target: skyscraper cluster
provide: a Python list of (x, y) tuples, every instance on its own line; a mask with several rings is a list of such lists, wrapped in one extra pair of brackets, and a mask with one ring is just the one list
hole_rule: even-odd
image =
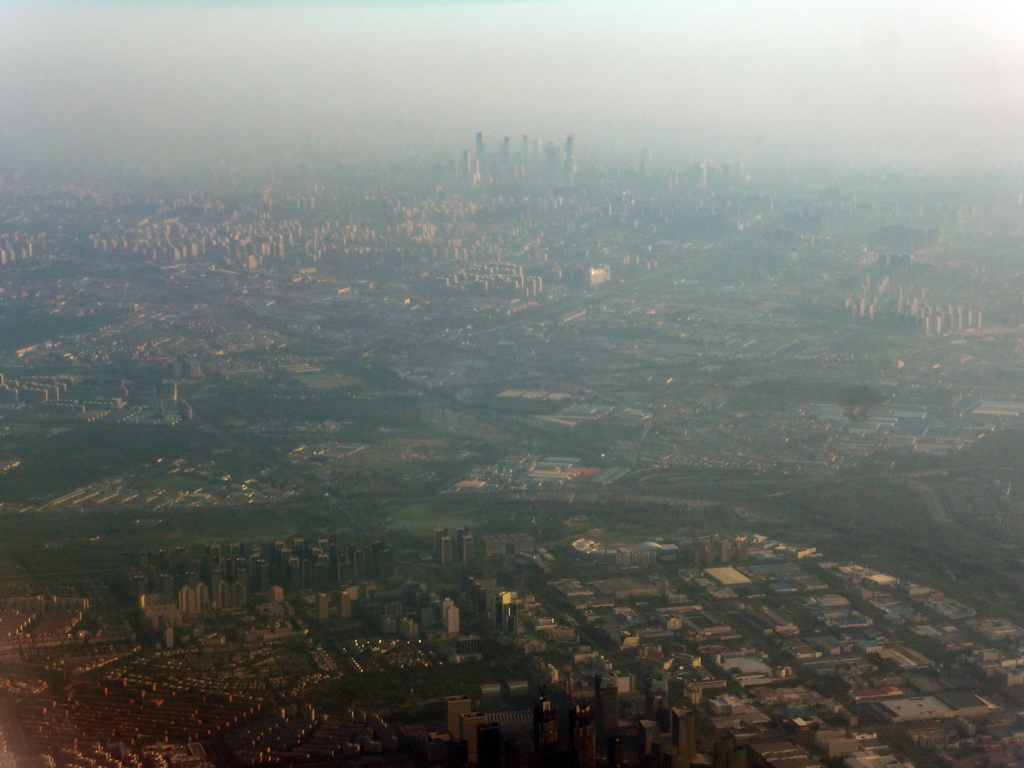
[(523, 134), (518, 149), (514, 150), (511, 137), (503, 137), (496, 152), (489, 150), (483, 132), (477, 132), (473, 150), (464, 149), (456, 162), (455, 171), (456, 178), (474, 185), (481, 183), (504, 183), (514, 181), (527, 181), (571, 189), (575, 186), (577, 167), (574, 136), (570, 133), (562, 144), (541, 141)]
[[(573, 700), (567, 724), (562, 722), (554, 702), (542, 692), (530, 711), (487, 714), (473, 711), (471, 700), (465, 696), (450, 696), (445, 699), (448, 736), (447, 749), (448, 765), (454, 768), (475, 765), (481, 768), (596, 768), (598, 754), (597, 745), (598, 731), (593, 712), (588, 704), (579, 700)], [(621, 758), (609, 761), (606, 765), (619, 765)], [(611, 748), (610, 758), (622, 750)], [(523, 738), (525, 731), (530, 734), (529, 743)]]

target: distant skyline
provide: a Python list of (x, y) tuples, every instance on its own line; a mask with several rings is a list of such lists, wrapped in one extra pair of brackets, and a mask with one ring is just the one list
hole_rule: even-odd
[(74, 159), (190, 155), (202, 158), (257, 145), (309, 141), (342, 148), (356, 156), (408, 146), (445, 153), (469, 144), (477, 129), (493, 137), (526, 133), (557, 141), (571, 129), (577, 135), (580, 157), (632, 155), (648, 143), (659, 161), (698, 156), (771, 155), (916, 163), (1018, 163), (1024, 156), (1024, 49), (1024, 11), (998, 2), (845, 2), (646, 0), (349, 0), (180, 2), (0, 0), (0, 152), (6, 158)]

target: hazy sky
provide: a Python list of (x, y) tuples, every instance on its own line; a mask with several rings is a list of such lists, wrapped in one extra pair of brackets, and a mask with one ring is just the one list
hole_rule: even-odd
[(493, 139), (524, 133), (557, 140), (572, 129), (583, 152), (634, 154), (649, 143), (659, 157), (783, 151), (794, 157), (822, 152), (896, 160), (1012, 162), (1024, 158), (1024, 9), (1007, 1), (889, 0), (294, 0), (148, 0), (0, 0), (0, 151), (10, 155), (111, 155), (161, 149), (202, 154), (266, 141), (307, 139), (359, 149), (402, 142), (444, 149), (470, 145), (476, 129)]

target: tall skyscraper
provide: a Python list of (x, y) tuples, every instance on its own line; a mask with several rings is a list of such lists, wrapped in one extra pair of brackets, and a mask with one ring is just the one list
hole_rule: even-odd
[(461, 715), (459, 719), (460, 738), (467, 742), (468, 759), (471, 764), (478, 762), (478, 731), (479, 727), (487, 723), (487, 716), (478, 712), (471, 712), (466, 714)]
[(670, 715), (671, 731), (671, 741), (676, 750), (679, 765), (688, 767), (696, 754), (696, 725), (693, 711), (687, 708), (673, 708)]
[(454, 530), (452, 537), (454, 542), (453, 559), (456, 562), (465, 562), (465, 539), (468, 533), (468, 529), (464, 527), (459, 527)]
[(459, 727), (460, 717), (465, 714), (469, 714), (472, 710), (472, 704), (469, 698), (463, 694), (459, 696), (451, 696), (445, 697), (447, 730), (451, 736), (456, 737), (460, 734)]
[(727, 734), (716, 741), (713, 748), (713, 768), (747, 768), (748, 760), (746, 747), (737, 746), (735, 736), (731, 734)]
[(708, 166), (703, 162), (699, 162), (694, 165), (694, 174), (697, 187), (700, 190), (708, 190)]
[(511, 170), (511, 138), (505, 135), (500, 149), (499, 160), (499, 173), (507, 177)]
[(441, 618), (443, 630), (448, 637), (453, 637), (459, 634), (460, 628), (460, 616), (458, 608), (450, 598), (446, 598), (442, 603), (441, 610), (442, 615)]
[(576, 168), (574, 148), (574, 136), (571, 134), (566, 138), (565, 147), (564, 171), (563, 181), (566, 187), (574, 187), (575, 183)]
[(653, 168), (653, 151), (646, 144), (641, 150), (640, 155), (639, 170), (642, 175), (650, 175)]
[(594, 717), (588, 705), (584, 703), (576, 703), (570, 714), (571, 747), (578, 753), (578, 768), (595, 768), (597, 759), (596, 748), (596, 729)]
[(482, 171), (485, 161), (485, 145), (482, 132), (477, 132), (476, 137), (476, 142), (475, 146), (476, 152), (476, 159), (479, 163)]
[(713, 753), (713, 768), (729, 768), (729, 763), (730, 757), (735, 748), (735, 737), (731, 734), (727, 734), (714, 742)]
[(619, 706), (618, 701), (618, 681), (614, 674), (597, 674), (594, 681), (597, 722), (600, 733), (605, 738), (611, 735), (618, 727)]
[(454, 542), (452, 537), (446, 535), (441, 538), (440, 557), (441, 564), (452, 564), (454, 557)]
[(638, 737), (638, 750), (641, 758), (647, 758), (651, 757), (662, 736), (662, 730), (656, 721), (642, 719), (638, 721), (639, 730)]
[(561, 150), (557, 145), (552, 142), (548, 142), (544, 148), (544, 174), (546, 183), (558, 184), (561, 180), (561, 174), (563, 158)]
[(534, 707), (533, 714), (533, 724), (534, 750), (538, 766), (544, 767), (544, 758), (556, 750), (558, 742), (557, 714), (551, 701), (550, 702), (543, 694)]
[(668, 707), (668, 684), (664, 677), (659, 676), (649, 680), (648, 683), (645, 704), (646, 714), (648, 717), (661, 718), (661, 712)]
[(482, 768), (500, 768), (502, 760), (502, 748), (501, 725), (497, 722), (489, 722), (479, 726), (477, 730), (477, 763)]

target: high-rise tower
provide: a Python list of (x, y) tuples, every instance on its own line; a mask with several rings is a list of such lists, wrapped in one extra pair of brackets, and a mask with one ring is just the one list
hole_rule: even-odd
[(689, 766), (696, 753), (696, 725), (693, 711), (687, 708), (673, 708), (670, 715), (671, 733), (671, 741), (676, 750), (680, 766)]
[(497, 722), (490, 722), (477, 726), (477, 763), (482, 768), (494, 767), (500, 768), (502, 761), (502, 744), (501, 725)]
[(578, 754), (578, 768), (596, 768), (596, 729), (594, 717), (588, 704), (583, 703), (576, 703), (570, 715), (571, 746)]
[(447, 725), (448, 731), (452, 736), (458, 736), (460, 732), (459, 728), (460, 716), (464, 714), (469, 714), (472, 710), (472, 703), (467, 696), (461, 695), (459, 696), (451, 696), (445, 697)]
[(482, 170), (485, 163), (485, 145), (482, 132), (477, 132), (476, 137), (476, 159), (480, 165)]
[(534, 750), (538, 765), (544, 767), (544, 757), (557, 750), (558, 741), (557, 714), (552, 702), (542, 694), (533, 711), (533, 726)]
[(618, 701), (618, 680), (613, 674), (596, 674), (594, 682), (597, 722), (600, 733), (605, 738), (613, 734), (618, 727), (619, 706)]
[(564, 184), (568, 187), (572, 188), (575, 184), (576, 167), (574, 149), (574, 136), (570, 133), (566, 139), (565, 146), (564, 171)]

